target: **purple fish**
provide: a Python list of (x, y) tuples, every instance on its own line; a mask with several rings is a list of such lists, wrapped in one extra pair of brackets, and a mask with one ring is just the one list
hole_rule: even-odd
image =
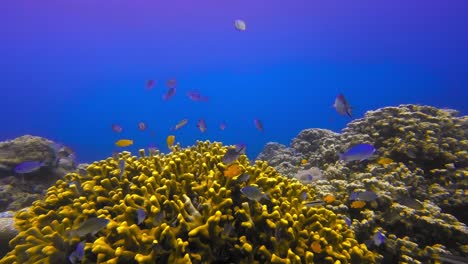
[(176, 93), (176, 88), (174, 87), (169, 87), (167, 91), (163, 96), (163, 100), (168, 100), (173, 97)]
[(34, 161), (26, 161), (17, 165), (14, 169), (15, 173), (22, 174), (26, 174), (34, 171), (38, 169), (44, 165), (44, 162)]
[(70, 263), (74, 264), (76, 263), (80, 263), (84, 256), (84, 252), (85, 242), (84, 240), (77, 245), (75, 250), (70, 254), (68, 258), (70, 262)]
[(138, 209), (137, 210), (137, 225), (139, 225), (146, 219), (146, 215), (147, 216), (145, 211), (141, 208), (140, 208)]
[(369, 144), (358, 144), (348, 149), (345, 153), (341, 154), (339, 154), (339, 159), (344, 161), (346, 162), (359, 160), (360, 161), (366, 160), (373, 155), (376, 151), (375, 147), (373, 145)]
[(339, 94), (335, 99), (335, 102), (333, 106), (340, 115), (347, 115), (350, 117), (352, 117), (351, 112), (351, 108), (349, 104), (343, 94)]

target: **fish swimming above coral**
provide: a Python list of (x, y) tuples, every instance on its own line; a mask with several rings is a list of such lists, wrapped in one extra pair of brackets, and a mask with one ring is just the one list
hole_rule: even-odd
[(376, 151), (375, 147), (373, 145), (369, 144), (359, 144), (351, 147), (347, 149), (344, 153), (340, 154), (339, 155), (339, 159), (346, 162), (357, 161), (363, 161), (369, 159)]
[(240, 190), (242, 194), (244, 194), (248, 199), (257, 201), (257, 202), (261, 200), (262, 199), (270, 200), (270, 199), (267, 194), (263, 193), (258, 187), (252, 186), (245, 186)]
[(335, 99), (334, 105), (333, 106), (340, 115), (347, 115), (350, 117), (352, 117), (351, 111), (351, 107), (346, 99), (343, 94), (339, 94)]
[(244, 154), (245, 152), (245, 145), (238, 145), (234, 148), (232, 148), (228, 149), (223, 157), (222, 162), (225, 164), (230, 164), (232, 163), (240, 157), (240, 155)]

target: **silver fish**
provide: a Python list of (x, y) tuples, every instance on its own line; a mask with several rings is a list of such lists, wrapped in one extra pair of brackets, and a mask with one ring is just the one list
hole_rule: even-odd
[(265, 199), (270, 200), (270, 198), (257, 187), (253, 186), (245, 186), (240, 190), (242, 194), (244, 194), (247, 198), (251, 200), (260, 201), (261, 199)]
[(373, 145), (369, 144), (359, 144), (351, 147), (347, 149), (345, 153), (339, 155), (339, 159), (345, 161), (345, 162), (356, 161), (361, 161), (369, 159), (376, 151), (375, 147)]
[(351, 110), (351, 108), (349, 104), (343, 94), (339, 94), (335, 99), (334, 105), (333, 105), (337, 112), (341, 115), (347, 115), (350, 117), (352, 117)]
[(105, 218), (100, 218), (94, 217), (88, 219), (84, 222), (76, 229), (70, 231), (70, 236), (73, 237), (75, 236), (82, 237), (89, 234), (94, 235), (102, 229), (106, 227), (110, 220)]

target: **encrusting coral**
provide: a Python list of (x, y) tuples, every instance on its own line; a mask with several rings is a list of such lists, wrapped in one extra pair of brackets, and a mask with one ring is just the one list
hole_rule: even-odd
[[(219, 143), (199, 142), (194, 146), (184, 149), (176, 145), (168, 155), (157, 153), (148, 157), (140, 150), (140, 157), (132, 156), (127, 152), (120, 153), (118, 160), (111, 158), (91, 164), (87, 169), (88, 175), (83, 177), (76, 173), (68, 174), (48, 190), (45, 200), (36, 201), (29, 211), (16, 214), (16, 222), (19, 233), (10, 243), (12, 250), (1, 260), (0, 264), (11, 263), (64, 263), (80, 241), (86, 241), (82, 263), (335, 263), (375, 263), (375, 255), (363, 244), (359, 244), (343, 219), (335, 213), (322, 207), (308, 207), (302, 199), (305, 192), (309, 198), (315, 196), (314, 190), (296, 180), (283, 177), (265, 162), (259, 161), (251, 165), (244, 154), (236, 162), (243, 171), (239, 176), (225, 177), (223, 172), (228, 166), (220, 161), (228, 148)], [(94, 236), (74, 237), (68, 235), (87, 219), (95, 217), (106, 218), (110, 220), (106, 228), (99, 230)], [(257, 186), (269, 197), (260, 201), (250, 200), (239, 191), (246, 185)], [(145, 213), (145, 219), (138, 225), (137, 211), (142, 209)], [(126, 162), (124, 172), (120, 173), (119, 164), (122, 160)], [(251, 177), (241, 177), (245, 173)]]

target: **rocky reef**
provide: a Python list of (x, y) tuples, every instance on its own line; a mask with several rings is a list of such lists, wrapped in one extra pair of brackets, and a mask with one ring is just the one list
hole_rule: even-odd
[[(466, 226), (468, 219), (468, 116), (458, 116), (457, 111), (417, 105), (401, 105), (397, 107), (387, 107), (367, 112), (363, 118), (354, 120), (340, 133), (322, 129), (306, 129), (293, 139), (289, 147), (275, 143), (269, 143), (257, 159), (266, 161), (284, 175), (302, 180), (306, 184), (312, 187), (319, 196), (333, 195), (337, 201), (326, 205), (327, 209), (347, 215), (352, 221), (351, 228), (355, 231), (360, 242), (369, 241), (376, 232), (381, 232), (387, 238), (384, 244), (369, 247), (382, 256), (382, 263), (427, 263), (433, 260), (432, 255), (436, 253), (443, 253), (468, 256), (468, 230)], [(374, 145), (377, 150), (373, 158), (364, 161), (344, 162), (339, 160), (339, 155), (352, 146), (361, 143), (369, 143)], [(353, 206), (352, 192), (370, 191), (376, 194), (376, 198), (357, 206)], [(320, 170), (322, 176), (314, 181), (304, 180), (304, 173), (312, 168)]]
[[(282, 176), (265, 162), (257, 161), (252, 165), (244, 154), (232, 164), (223, 164), (222, 159), (228, 148), (220, 143), (200, 142), (193, 146), (185, 149), (175, 146), (170, 154), (152, 153), (148, 155), (141, 149), (139, 158), (123, 151), (118, 157), (95, 162), (87, 168), (87, 175), (69, 173), (48, 190), (45, 199), (34, 202), (30, 209), (16, 214), (15, 218), (19, 234), (10, 241), (11, 250), (0, 263), (66, 263), (68, 257), (83, 240), (85, 242), (82, 263), (343, 263), (376, 263), (375, 255), (362, 243), (358, 243), (353, 232), (339, 213), (322, 207), (307, 206), (304, 195), (313, 200), (316, 195), (314, 187), (305, 185), (297, 180)], [(104, 228), (86, 232), (95, 234), (72, 235), (87, 220), (96, 217), (110, 220)], [(241, 191), (246, 186), (257, 188), (263, 193), (263, 199), (253, 199)], [(236, 166), (236, 170), (229, 170), (229, 166)], [(237, 175), (232, 175), (231, 171), (237, 171)]]

